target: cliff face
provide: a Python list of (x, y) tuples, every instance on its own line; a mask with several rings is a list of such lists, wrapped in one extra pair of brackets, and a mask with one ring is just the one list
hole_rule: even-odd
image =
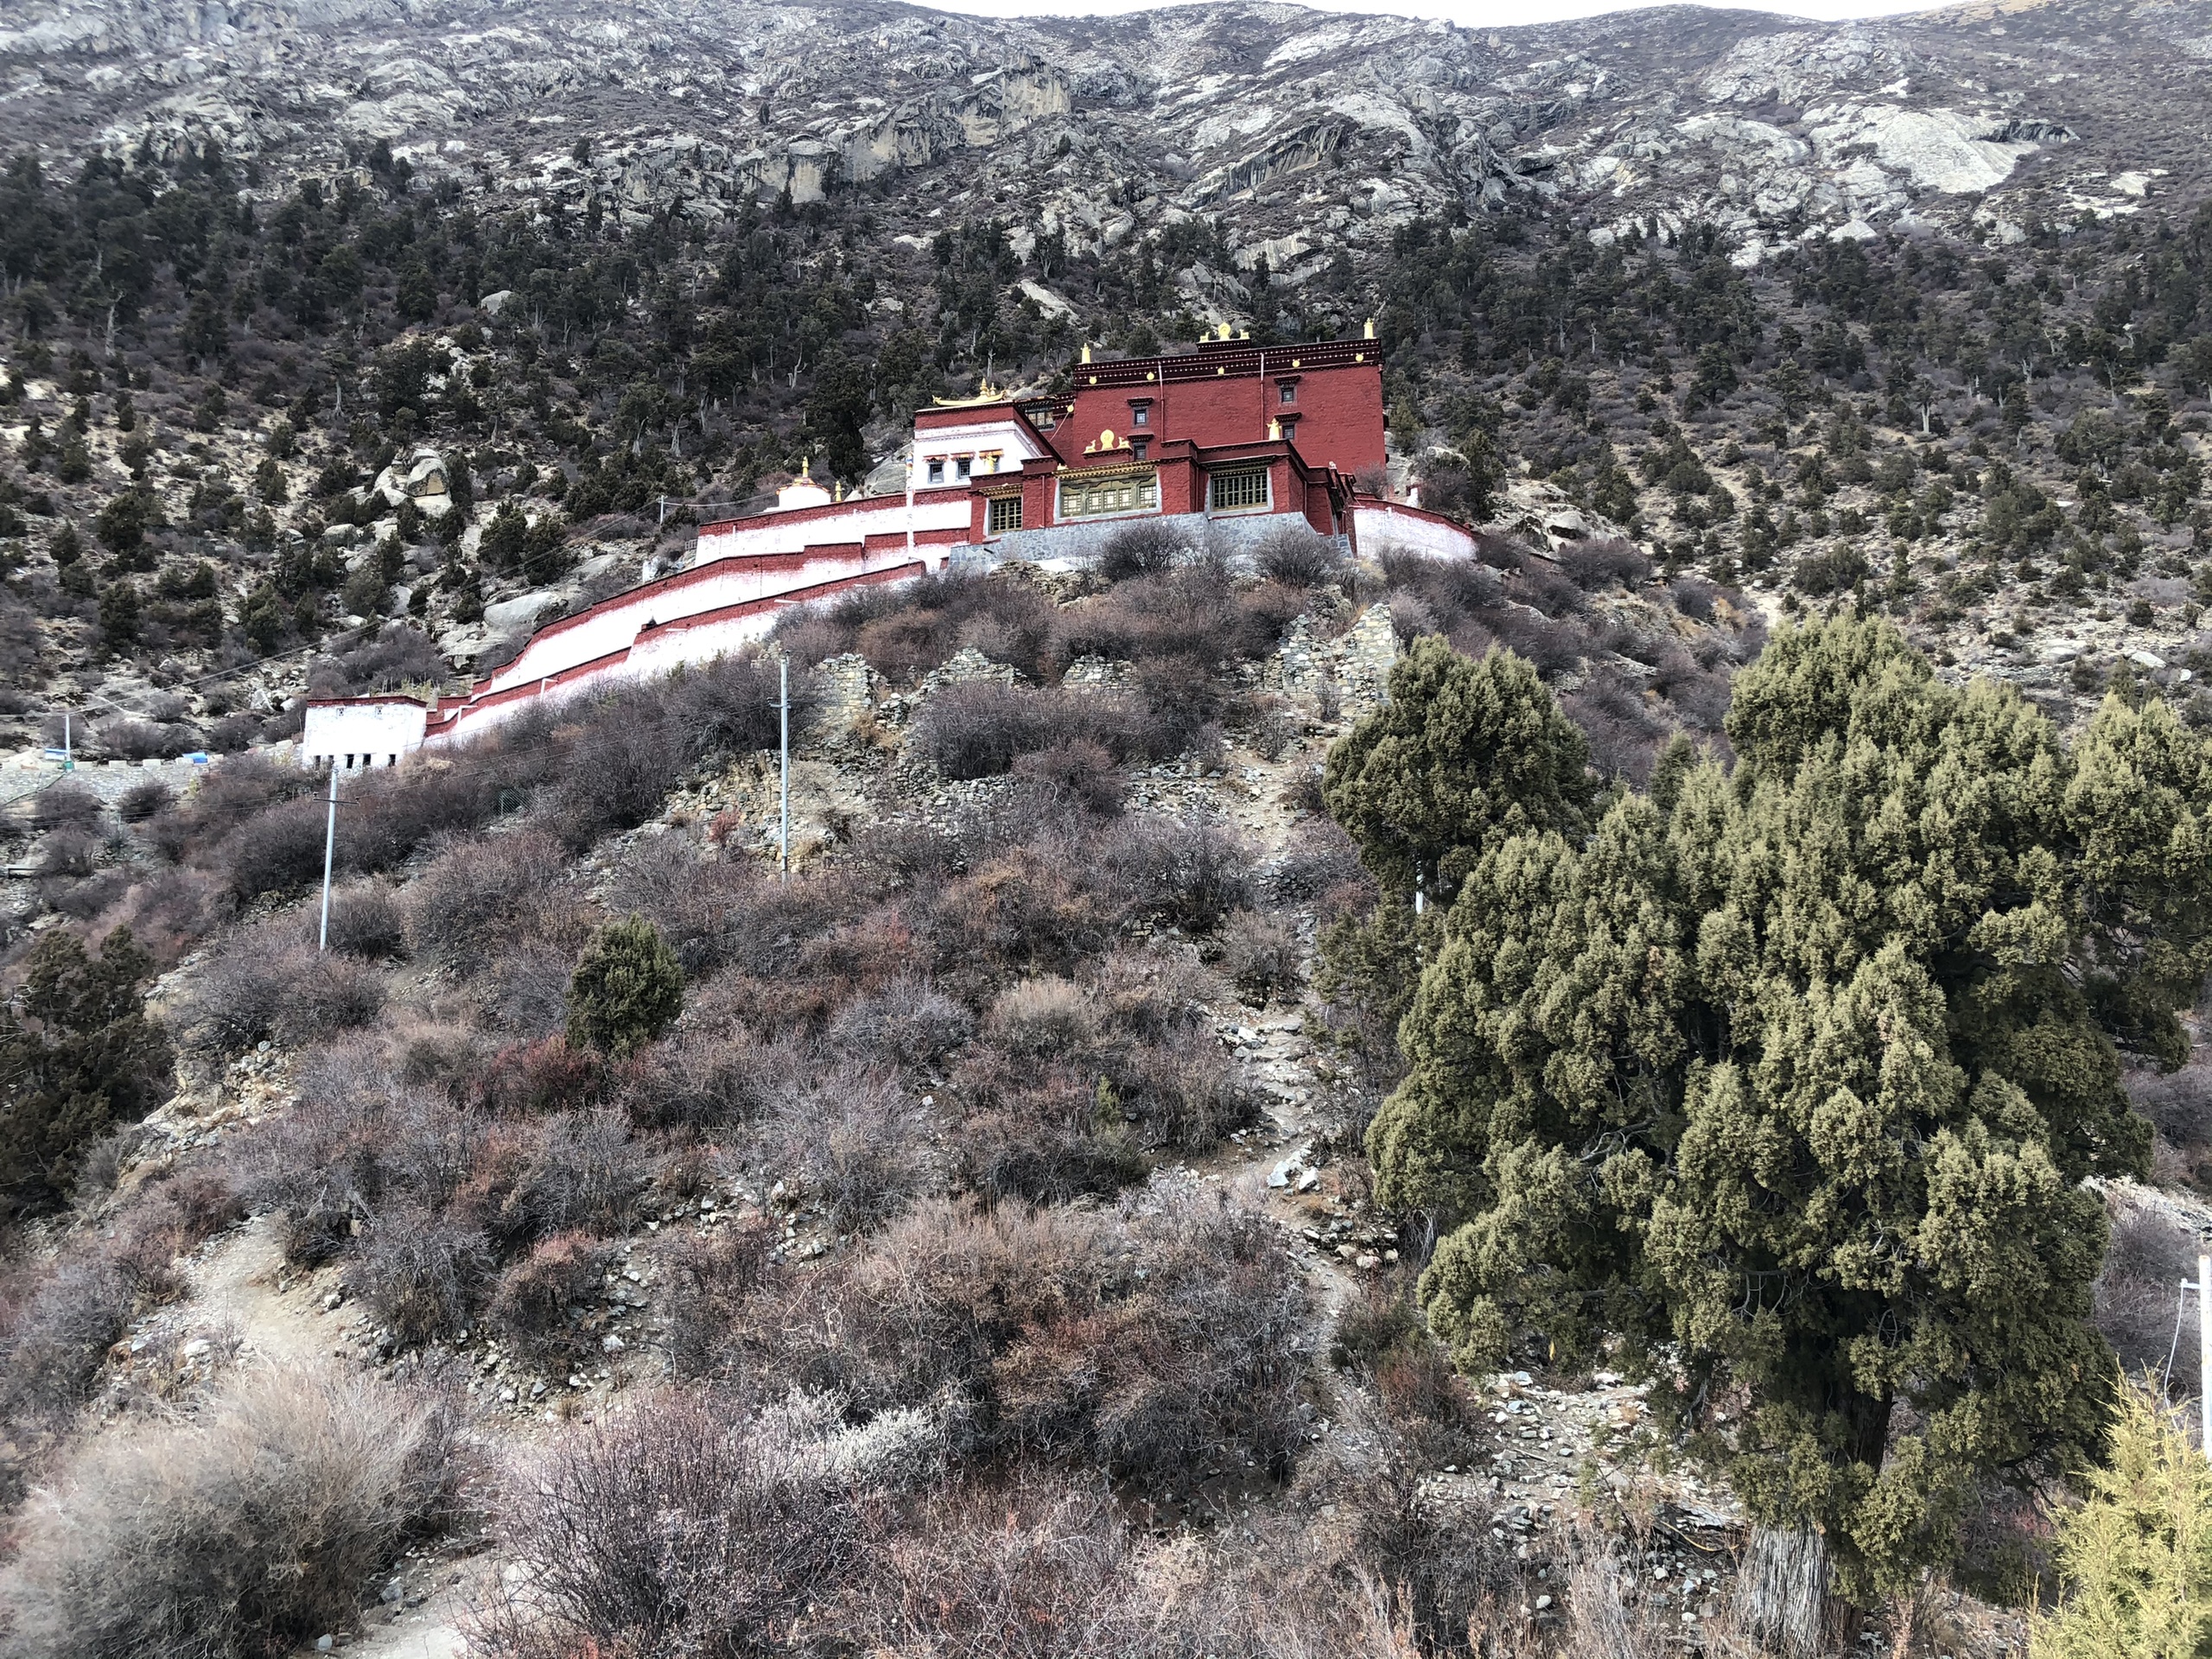
[(1225, 297), (1265, 257), (1274, 279), (1297, 285), (1339, 248), (1382, 237), (1418, 213), (1533, 197), (1596, 229), (1710, 220), (1737, 235), (1742, 260), (1807, 234), (1859, 233), (1901, 220), (1980, 225), (2001, 241), (2026, 217), (2121, 213), (2200, 186), (2212, 34), (2190, 9), (2146, 4), (1973, 5), (1885, 22), (1823, 27), (1753, 14), (1673, 10), (1504, 31), (1247, 3), (1034, 22), (968, 18), (887, 4), (750, 4), (702, 0), (578, 5), (551, 0), (319, 0), (291, 4), (173, 0), (28, 0), (0, 28), (0, 143), (163, 152), (211, 135), (277, 173), (340, 164), (382, 140), (423, 175), (640, 215), (671, 207), (710, 220), (753, 192), (788, 190), (798, 202), (848, 186), (880, 190), (919, 217), (1001, 215), (1025, 238), (1059, 237), (1071, 253), (1096, 251), (1195, 213), (1224, 218), (1236, 270), (1194, 276)]

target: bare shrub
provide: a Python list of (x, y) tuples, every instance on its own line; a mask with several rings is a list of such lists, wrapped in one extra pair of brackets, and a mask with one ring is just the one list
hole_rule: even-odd
[(188, 1042), (204, 1053), (217, 1055), (241, 1052), (265, 1039), (296, 1046), (370, 1024), (383, 1008), (385, 988), (382, 976), (364, 963), (317, 950), (298, 937), (297, 924), (274, 923), (239, 931), (200, 967), (181, 998), (182, 1023)]
[(86, 1441), (49, 1495), (26, 1516), (20, 1555), (8, 1573), (8, 1588), (28, 1649), (64, 1659), (128, 1654), (249, 1655), (281, 1650), (353, 1620), (365, 1579), (394, 1559), (406, 1538), (447, 1522), (455, 1513), (458, 1478), (463, 1473), (452, 1415), (434, 1401), (404, 1395), (372, 1379), (290, 1370), (242, 1375), (192, 1420), (151, 1422)]
[(980, 1216), (938, 1201), (922, 1203), (834, 1277), (810, 1274), (797, 1306), (769, 1300), (734, 1328), (721, 1365), (747, 1374), (798, 1376), (842, 1394), (866, 1414), (935, 1404), (960, 1426), (956, 1445), (986, 1460), (1021, 1452), (1077, 1459), (1146, 1484), (1183, 1482), (1192, 1468), (1230, 1459), (1280, 1475), (1302, 1437), (1295, 1405), (1306, 1361), (1307, 1291), (1267, 1224), (1198, 1198), (1148, 1192), (1112, 1214), (1004, 1207)]
[(829, 1604), (865, 1561), (863, 1516), (874, 1503), (927, 1479), (937, 1465), (935, 1435), (915, 1414), (842, 1430), (827, 1402), (799, 1398), (736, 1423), (709, 1397), (668, 1394), (566, 1438), (513, 1484), (505, 1529), (506, 1554), (522, 1567), (515, 1596), (489, 1616), (474, 1645), (492, 1659), (558, 1659), (580, 1653), (745, 1653), (782, 1647), (809, 1606)]
[(1096, 566), (1099, 575), (1110, 583), (1166, 572), (1192, 554), (1193, 545), (1178, 528), (1158, 519), (1135, 521), (1109, 536), (1101, 549)]
[(2212, 1065), (2192, 1064), (2164, 1076), (2153, 1072), (2133, 1073), (2127, 1079), (2128, 1092), (2135, 1106), (2168, 1143), (2177, 1147), (2212, 1145)]
[(458, 846), (437, 860), (410, 886), (408, 925), (410, 941), (417, 953), (441, 963), (477, 962), (499, 933), (536, 906), (563, 876), (564, 862), (559, 845), (548, 836), (525, 830)]
[(119, 716), (102, 722), (98, 730), (98, 745), (107, 755), (136, 763), (148, 759), (166, 759), (185, 753), (197, 746), (197, 734), (188, 727)]
[(92, 875), (99, 852), (99, 840), (89, 829), (72, 824), (52, 830), (40, 840), (35, 868), (40, 876), (51, 879), (78, 879)]
[(1221, 969), (1249, 1000), (1262, 1003), (1269, 995), (1294, 988), (1300, 981), (1302, 954), (1296, 935), (1278, 918), (1247, 909), (1231, 912), (1220, 929)]
[(677, 1377), (693, 1380), (709, 1375), (720, 1357), (728, 1332), (742, 1313), (746, 1302), (762, 1287), (778, 1236), (768, 1221), (756, 1221), (718, 1227), (707, 1234), (683, 1233), (664, 1236), (661, 1252), (663, 1291), (661, 1300), (671, 1369)]
[(656, 814), (690, 760), (683, 734), (673, 721), (662, 718), (648, 691), (613, 697), (592, 711), (590, 723), (568, 745), (561, 775), (542, 811), (543, 822), (567, 849), (582, 851), (608, 832), (633, 828)]
[(1007, 771), (1016, 755), (1048, 746), (1056, 721), (1058, 695), (983, 680), (942, 687), (930, 696), (911, 730), (910, 742), (945, 779), (968, 779), (999, 774)]
[(1306, 588), (1322, 586), (1339, 578), (1345, 560), (1338, 544), (1301, 524), (1282, 525), (1265, 537), (1255, 550), (1255, 558), (1259, 572), (1266, 579), (1295, 588)]
[(372, 882), (333, 893), (328, 919), (328, 938), (331, 950), (371, 960), (386, 960), (403, 955), (406, 945), (404, 910), (391, 888), (381, 883)]
[(1072, 1065), (1044, 1065), (992, 1047), (969, 1055), (950, 1082), (967, 1114), (953, 1142), (952, 1166), (958, 1185), (990, 1202), (1017, 1200), (1033, 1204), (1065, 1204), (1086, 1194), (1105, 1197), (1145, 1177), (1146, 1161), (1115, 1103), (1096, 1088), (1095, 1074)]
[(1629, 586), (1649, 580), (1652, 573), (1651, 563), (1630, 543), (1619, 537), (1595, 537), (1568, 543), (1557, 556), (1560, 569), (1576, 587), (1592, 591), (1618, 585)]
[(787, 1179), (822, 1201), (840, 1231), (872, 1230), (899, 1212), (925, 1190), (931, 1176), (927, 1120), (919, 1107), (887, 1077), (839, 1068), (808, 1078), (779, 1101), (764, 1135), (768, 1157)]
[(442, 683), (449, 671), (445, 658), (427, 635), (414, 626), (382, 627), (374, 637), (338, 652), (317, 654), (308, 666), (308, 695), (321, 697), (396, 692), (410, 683), (435, 686)]
[(1359, 859), (1357, 845), (1338, 824), (1324, 815), (1294, 827), (1271, 882), (1278, 894), (1287, 899), (1314, 900), (1346, 884), (1370, 880)]
[(491, 1279), (494, 1261), (487, 1241), (479, 1230), (447, 1216), (423, 1209), (396, 1205), (378, 1217), (363, 1233), (346, 1274), (350, 1291), (363, 1297), (399, 1344), (412, 1345), (448, 1335), (469, 1324)]
[(143, 823), (174, 803), (174, 794), (166, 784), (156, 779), (149, 779), (135, 785), (119, 798), (117, 805), (118, 816), (126, 823)]
[(321, 802), (304, 798), (272, 806), (254, 815), (221, 840), (232, 891), (242, 901), (250, 901), (264, 894), (301, 889), (319, 880), (323, 868), (326, 836), (326, 808)]
[(849, 871), (827, 878), (805, 877), (782, 882), (753, 858), (713, 856), (685, 836), (664, 835), (641, 839), (624, 854), (609, 884), (606, 901), (616, 912), (638, 914), (654, 925), (676, 953), (688, 979), (702, 979), (731, 965), (763, 976), (787, 973), (796, 967), (800, 941), (817, 932), (852, 899)]
[(550, 1365), (579, 1360), (596, 1350), (595, 1335), (582, 1327), (582, 1316), (603, 1292), (603, 1276), (613, 1253), (607, 1245), (586, 1234), (569, 1231), (539, 1241), (524, 1260), (505, 1269), (493, 1294), (486, 1315), (489, 1325), (512, 1347), (538, 1365)]
[[(776, 747), (779, 735), (779, 670), (774, 659), (753, 651), (721, 657), (675, 676), (662, 690), (667, 715), (681, 730), (694, 760), (720, 753), (739, 754)], [(820, 702), (819, 691), (810, 677), (798, 675), (790, 683), (791, 726), (794, 734), (803, 730)]]
[(1209, 1033), (1187, 1029), (1172, 1034), (1159, 1043), (1137, 1046), (1111, 1060), (1108, 1072), (1123, 1109), (1141, 1122), (1147, 1144), (1170, 1146), (1186, 1152), (1205, 1152), (1218, 1145), (1230, 1132), (1258, 1121), (1259, 1103)]
[(1116, 763), (1114, 753), (1103, 744), (1087, 737), (1065, 738), (1045, 747), (1020, 754), (1012, 766), (1015, 774), (1100, 816), (1111, 817), (1123, 810), (1128, 786)]
[(633, 1220), (638, 1199), (649, 1177), (649, 1161), (645, 1148), (632, 1138), (623, 1114), (608, 1108), (487, 1128), (482, 1143), (472, 1152), (466, 1178), (456, 1182), (451, 1214), (486, 1230), (504, 1247), (513, 1248), (545, 1236), (579, 1230), (611, 1236)]
[[(2179, 1287), (2183, 1281), (2194, 1281), (2200, 1243), (2194, 1229), (2142, 1190), (2114, 1185), (2106, 1192), (2111, 1233), (2104, 1262), (2092, 1289), (2092, 1319), (2113, 1347), (2127, 1373), (2162, 1370), (2175, 1342), (2177, 1307), (2185, 1300)], [(2185, 1392), (2195, 1388), (2196, 1309), (2183, 1311), (2175, 1378)]]
[(1047, 976), (1021, 981), (995, 999), (985, 1027), (992, 1040), (1012, 1054), (1032, 1058), (1064, 1054), (1086, 1048), (1099, 1034), (1102, 1015), (1091, 995), (1065, 979)]
[(124, 1335), (137, 1295), (137, 1286), (111, 1252), (94, 1251), (48, 1266), (19, 1268), (0, 1284), (0, 1420), (15, 1424), (34, 1416), (59, 1415), (74, 1408), (86, 1397), (109, 1348)]
[(861, 1065), (880, 1064), (910, 1071), (931, 1065), (968, 1041), (976, 1024), (967, 1010), (918, 979), (903, 976), (880, 991), (854, 999), (837, 1013), (828, 1028), (829, 1041)]
[(1249, 902), (1251, 852), (1232, 830), (1215, 818), (1195, 817), (1176, 821), (1128, 817), (1103, 829), (1093, 840), (1087, 877), (1124, 914), (1169, 921), (1198, 931), (1210, 931), (1231, 911)]
[(43, 832), (67, 827), (89, 829), (97, 823), (103, 810), (99, 797), (86, 786), (70, 780), (48, 786), (33, 798), (29, 816), (33, 828)]

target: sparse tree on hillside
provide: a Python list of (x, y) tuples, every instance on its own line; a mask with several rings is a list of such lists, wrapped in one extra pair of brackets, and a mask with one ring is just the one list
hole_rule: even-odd
[(684, 976), (676, 955), (654, 926), (639, 918), (632, 917), (602, 926), (588, 944), (572, 979), (569, 1000), (568, 1038), (573, 1046), (591, 1048), (618, 1058), (626, 1057), (658, 1036), (682, 1013)]
[[(1673, 1402), (1763, 1523), (1757, 1558), (1795, 1581), (1866, 1600), (1947, 1555), (1975, 1478), (2039, 1456), (2081, 1459), (2101, 1434), (2114, 1365), (2086, 1318), (2106, 1224), (2083, 1177), (2145, 1171), (2149, 1133), (2121, 1093), (2120, 1048), (2173, 1064), (2183, 1052), (2177, 1018), (2204, 973), (2212, 885), (2212, 780), (2204, 748), (2161, 704), (2108, 702), (2071, 748), (2009, 687), (1946, 687), (1886, 622), (1847, 619), (1783, 632), (1738, 681), (1726, 729), (1739, 761), (1669, 767), (1666, 804), (1625, 796), (1586, 836), (1573, 821), (1482, 839), (1400, 1033), (1411, 1072), (1368, 1133), (1382, 1200), (1439, 1216), (1447, 1231), (1421, 1287), (1432, 1323), (1468, 1368), (1493, 1367), (1532, 1339), (1573, 1363), (1619, 1334), (1632, 1360), (1672, 1344)], [(1821, 1598), (1767, 1610), (1786, 1640), (1810, 1640)], [(1734, 1389), (1749, 1390), (1749, 1414), (1725, 1428), (1709, 1414)]]
[(118, 1124), (136, 1122), (158, 1103), (169, 1078), (170, 1051), (161, 1028), (146, 1017), (142, 986), (153, 964), (125, 927), (108, 934), (97, 957), (88, 956), (73, 934), (58, 927), (40, 937), (22, 990), (0, 1010), (0, 1205), (15, 1215), (49, 1207), (65, 1192), (81, 1149)]

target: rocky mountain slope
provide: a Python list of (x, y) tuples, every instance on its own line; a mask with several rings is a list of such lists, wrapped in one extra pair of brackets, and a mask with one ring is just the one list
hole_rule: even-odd
[(382, 140), (427, 179), (451, 175), (559, 203), (606, 194), (632, 215), (667, 208), (711, 223), (760, 188), (804, 201), (846, 184), (926, 194), (916, 218), (1002, 215), (1025, 257), (1032, 238), (1094, 251), (1186, 214), (1222, 215), (1234, 269), (1196, 273), (1224, 301), (1261, 258), (1290, 285), (1412, 218), (1525, 198), (1594, 229), (1711, 221), (1738, 237), (1741, 259), (1809, 233), (1976, 219), (2006, 238), (2027, 218), (2126, 212), (2201, 188), (2212, 35), (2193, 8), (2150, 3), (1974, 4), (1878, 22), (1824, 26), (1755, 14), (1674, 9), (1501, 31), (1252, 3), (1191, 7), (1122, 17), (1001, 22), (880, 4), (364, 3), (29, 0), (0, 25), (0, 144), (166, 155), (206, 139), (293, 168), (334, 168)]

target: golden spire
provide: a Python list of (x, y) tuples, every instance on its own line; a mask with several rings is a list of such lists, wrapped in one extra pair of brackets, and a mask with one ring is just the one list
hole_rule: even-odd
[(803, 456), (801, 474), (802, 478), (810, 478), (810, 456)]
[(1363, 338), (1370, 340), (1376, 339), (1376, 325), (1374, 318), (1370, 317), (1365, 320)]
[(1081, 363), (1087, 365), (1092, 363), (1092, 346), (1087, 342), (1083, 345), (1081, 353)]

